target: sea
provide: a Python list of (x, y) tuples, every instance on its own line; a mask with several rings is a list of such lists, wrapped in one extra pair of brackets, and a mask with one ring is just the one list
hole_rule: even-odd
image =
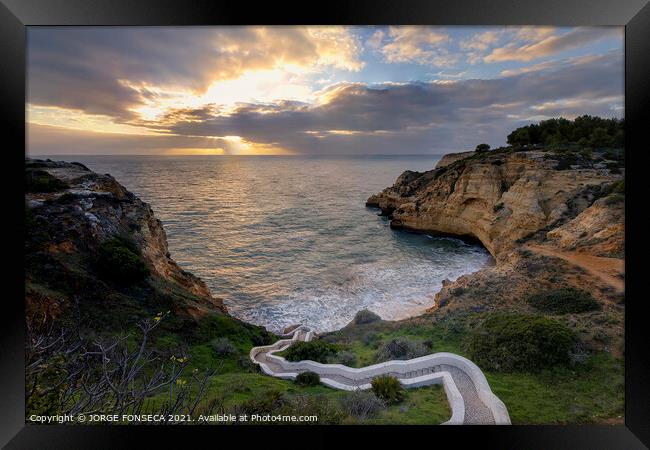
[(309, 325), (321, 332), (336, 330), (348, 324), (359, 310), (367, 309), (387, 320), (396, 320), (418, 315), (434, 305), (434, 298), (445, 279), (452, 280), (493, 263), (484, 247), (457, 239), (390, 229), (388, 219), (378, 215), (378, 210), (364, 206), (368, 197), (393, 184), (404, 170), (425, 171), (434, 167), (440, 156), (76, 156), (65, 155), (46, 158), (81, 162), (95, 172), (109, 174), (151, 206), (165, 228), (172, 258), (183, 268), (202, 278), (216, 297), (222, 298), (231, 314), (246, 321), (264, 326), (276, 332), (296, 323)]

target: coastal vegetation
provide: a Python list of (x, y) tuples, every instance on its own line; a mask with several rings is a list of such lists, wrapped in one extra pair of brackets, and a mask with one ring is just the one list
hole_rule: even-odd
[(573, 146), (583, 148), (622, 148), (624, 144), (624, 119), (606, 119), (588, 115), (584, 115), (571, 120), (561, 118), (544, 120), (536, 124), (527, 125), (516, 129), (506, 137), (509, 145), (516, 146), (537, 145), (552, 148), (564, 146)]
[[(624, 412), (624, 359), (607, 352), (586, 350), (580, 340), (569, 352), (569, 362), (517, 371), (489, 369), (478, 363), (486, 376), (494, 393), (506, 404), (513, 424), (550, 424), (591, 423), (605, 421), (621, 422)], [(321, 338), (347, 347), (358, 355), (358, 367), (374, 364), (376, 350), (382, 344), (396, 338), (427, 342), (431, 347), (430, 353), (450, 352), (471, 358), (467, 344), (473, 330), (491, 314), (482, 312), (458, 311), (441, 317), (434, 313), (428, 313), (419, 317), (396, 322), (383, 321), (373, 324), (360, 326), (351, 324), (338, 331), (326, 334)], [(573, 326), (566, 316), (557, 320), (574, 330), (578, 325)], [(406, 390), (407, 396), (416, 395), (422, 389)]]
[(561, 288), (552, 290), (535, 293), (529, 297), (528, 302), (535, 309), (549, 313), (556, 314), (580, 313), (597, 310), (601, 309), (601, 305), (587, 292), (573, 288)]
[[(492, 149), (483, 146), (427, 173), (407, 172), (395, 189), (370, 204), (390, 199), (380, 206), (390, 220), (407, 222), (436, 201), (431, 192), (455, 192), (463, 183), (481, 188), (460, 204), (474, 233), (495, 256), (497, 264), (443, 285), (433, 308), (421, 316), (389, 323), (367, 309), (359, 312), (348, 326), (308, 342), (297, 342), (280, 354), (290, 361), (309, 360), (360, 367), (394, 359), (409, 359), (431, 353), (452, 352), (472, 359), (484, 371), (494, 393), (506, 404), (513, 423), (622, 423), (623, 410), (623, 328), (624, 292), (619, 288), (620, 276), (598, 269), (623, 257), (622, 219), (625, 190), (622, 121), (584, 116), (571, 121), (555, 119), (515, 130), (508, 138), (509, 146)], [(27, 413), (62, 414), (81, 410), (200, 413), (248, 412), (317, 414), (321, 423), (442, 423), (451, 415), (441, 386), (404, 390), (394, 377), (375, 378), (371, 392), (342, 392), (323, 386), (317, 374), (303, 373), (294, 382), (267, 377), (248, 358), (252, 347), (270, 344), (280, 338), (267, 330), (231, 317), (220, 298), (213, 297), (203, 282), (177, 266), (169, 256), (164, 231), (149, 207), (110, 177), (94, 174), (80, 165), (28, 160), (26, 166), (25, 240), (27, 349), (26, 384)], [(537, 210), (527, 216), (527, 229), (500, 227), (518, 210), (530, 211), (522, 199), (540, 207), (548, 221), (529, 225)], [(546, 188), (515, 182), (525, 164), (532, 175), (552, 179), (548, 199), (529, 198)], [(481, 234), (477, 224), (490, 223), (490, 233)], [(52, 175), (66, 170), (75, 175), (67, 178)], [(492, 202), (480, 197), (494, 194), (499, 198)], [(480, 172), (480, 183), (468, 178)], [(487, 241), (503, 235), (509, 240)], [(410, 201), (401, 203), (403, 192)]]
[(399, 403), (405, 398), (405, 390), (397, 378), (389, 375), (383, 375), (374, 378), (371, 383), (373, 393), (379, 398), (389, 404), (394, 404)]
[(302, 372), (297, 375), (295, 380), (296, 384), (304, 386), (317, 386), (320, 382), (320, 376), (314, 372), (309, 371), (305, 372)]
[(26, 169), (25, 175), (25, 188), (26, 192), (56, 192), (67, 188), (68, 186), (64, 181), (51, 175), (47, 172), (43, 170), (33, 169)]
[(528, 315), (494, 314), (487, 317), (473, 330), (466, 343), (468, 353), (473, 361), (483, 368), (506, 372), (511, 371), (529, 371), (536, 372), (546, 367), (569, 364), (570, 359), (570, 353), (577, 340), (576, 334), (563, 323), (545, 317)]
[(141, 280), (149, 275), (149, 271), (143, 260), (136, 246), (124, 238), (118, 237), (114, 237), (103, 242), (98, 249), (97, 268), (102, 277), (115, 281), (128, 284)]
[(292, 361), (310, 360), (322, 363), (328, 363), (330, 359), (336, 355), (339, 349), (339, 347), (321, 340), (306, 341), (297, 342), (292, 345), (280, 355), (283, 355), (287, 360)]

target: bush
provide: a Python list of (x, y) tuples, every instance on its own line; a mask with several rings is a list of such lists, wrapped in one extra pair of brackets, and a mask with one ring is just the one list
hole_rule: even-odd
[(621, 194), (625, 195), (625, 181), (624, 179), (617, 182), (612, 186), (611, 191), (613, 193)]
[(345, 414), (340, 407), (339, 403), (332, 400), (325, 395), (321, 394), (311, 394), (301, 393), (303, 394), (286, 395), (286, 405), (278, 411), (273, 414), (288, 415), (316, 416), (318, 421), (312, 422), (305, 422), (305, 424), (315, 425), (336, 424), (341, 424), (345, 418)]
[(561, 155), (555, 167), (556, 170), (567, 170), (571, 169), (571, 166), (576, 165), (580, 162), (579, 161), (575, 153), (566, 153)]
[(382, 320), (380, 316), (371, 311), (364, 309), (357, 312), (352, 322), (356, 325), (366, 324)]
[(68, 188), (68, 185), (63, 181), (55, 177), (43, 170), (27, 170), (25, 173), (26, 177), (25, 182), (25, 186), (26, 192), (30, 192), (34, 193), (39, 192), (56, 192)]
[(320, 384), (320, 377), (317, 373), (310, 371), (305, 371), (307, 372), (302, 372), (297, 375), (295, 379), (296, 384), (303, 386), (316, 386)]
[(352, 367), (356, 364), (357, 359), (355, 354), (351, 352), (347, 351), (341, 351), (336, 354), (336, 356), (333, 361), (336, 363), (342, 364), (347, 366)]
[(466, 345), (470, 358), (484, 369), (504, 371), (528, 371), (535, 372), (553, 365), (566, 364), (570, 361), (570, 352), (577, 341), (577, 335), (564, 324), (552, 319), (533, 315), (493, 314), (481, 323), (469, 337)]
[(321, 340), (314, 340), (307, 342), (301, 341), (293, 344), (288, 348), (285, 354), (285, 358), (290, 361), (295, 361), (310, 360), (322, 363), (327, 363), (328, 359), (335, 356), (339, 348), (337, 345), (328, 343)]
[(396, 377), (388, 375), (385, 375), (374, 378), (371, 383), (372, 390), (377, 397), (389, 404), (393, 404), (401, 402), (405, 396), (405, 391), (398, 379)]
[(483, 153), (489, 151), (490, 147), (490, 145), (483, 143), (476, 146), (475, 151), (479, 153)]
[(355, 390), (344, 396), (341, 400), (341, 405), (344, 411), (349, 415), (355, 418), (362, 420), (375, 417), (386, 405), (384, 401), (376, 396), (373, 392), (367, 391)]
[(237, 359), (237, 363), (239, 368), (246, 372), (249, 372), (256, 373), (260, 371), (260, 369), (258, 365), (252, 362), (248, 355), (244, 355), (246, 356), (241, 356)]
[(593, 116), (584, 115), (572, 120), (561, 118), (555, 118), (542, 121), (537, 124), (533, 124), (515, 129), (507, 138), (507, 143), (513, 146), (536, 145), (552, 146), (571, 145), (598, 147), (622, 147), (624, 143), (624, 119), (605, 119)]
[(219, 356), (228, 356), (237, 352), (236, 348), (227, 337), (218, 337), (220, 338), (213, 339), (210, 344), (214, 352)]
[(130, 283), (141, 280), (149, 275), (149, 271), (142, 258), (138, 249), (130, 242), (121, 238), (116, 237), (107, 240), (102, 243), (99, 248), (97, 262), (97, 267), (103, 277), (121, 282)]
[(533, 307), (541, 311), (554, 314), (580, 313), (602, 309), (599, 304), (588, 292), (572, 288), (561, 288), (552, 290), (539, 292), (534, 294), (528, 298), (528, 303)]
[(400, 337), (392, 339), (381, 346), (375, 355), (375, 360), (378, 362), (393, 360), (405, 360), (414, 358), (428, 354), (429, 352), (425, 345), (421, 342), (415, 341)]
[(377, 348), (379, 344), (379, 337), (378, 333), (372, 331), (364, 333), (361, 337), (361, 340), (364, 345), (369, 346), (375, 348)]
[(266, 329), (262, 328), (259, 330), (259, 334), (253, 333), (251, 336), (251, 341), (254, 346), (261, 346), (268, 345), (274, 342), (275, 339), (272, 336)]
[(277, 390), (269, 390), (253, 399), (247, 401), (242, 404), (237, 406), (233, 412), (238, 416), (245, 414), (251, 415), (254, 414), (275, 414), (279, 409), (287, 404), (287, 400), (283, 394), (283, 393)]

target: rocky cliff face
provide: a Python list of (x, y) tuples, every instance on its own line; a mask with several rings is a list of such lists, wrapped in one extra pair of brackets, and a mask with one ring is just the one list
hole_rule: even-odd
[(367, 204), (381, 208), (384, 213), (391, 215), (391, 227), (439, 233), (478, 238), (498, 261), (516, 246), (517, 241), (545, 229), (553, 228), (573, 218), (591, 205), (595, 199), (606, 194), (621, 176), (609, 173), (608, 169), (580, 168), (557, 171), (558, 161), (546, 157), (549, 153), (538, 151), (511, 153), (493, 152), (468, 156), (440, 165), (435, 169), (424, 173), (406, 172), (400, 176), (394, 185), (369, 198)]
[[(454, 312), (476, 312), (497, 310), (537, 312), (526, 302), (531, 293), (571, 287), (587, 291), (602, 304), (602, 312), (574, 316), (570, 320), (594, 347), (621, 349), (623, 340), (624, 282), (624, 196), (621, 192), (623, 176), (621, 168), (595, 155), (583, 159), (540, 150), (515, 152), (507, 148), (480, 154), (456, 154), (445, 160), (434, 169), (423, 173), (408, 171), (403, 173), (392, 186), (369, 198), (366, 205), (380, 208), (391, 220), (391, 227), (479, 239), (495, 258), (496, 264), (453, 281), (445, 281), (429, 312), (438, 317)], [(604, 330), (602, 323), (615, 324)]]
[[(27, 190), (25, 198), (29, 227), (26, 246), (28, 298), (49, 296), (49, 302), (69, 303), (71, 299), (65, 294), (73, 286), (77, 286), (75, 293), (77, 297), (91, 294), (96, 296), (114, 298), (123, 294), (122, 288), (101, 280), (102, 274), (92, 267), (101, 243), (113, 237), (126, 238), (135, 245), (149, 270), (150, 275), (145, 283), (137, 288), (154, 290), (155, 294), (143, 294), (142, 304), (146, 304), (152, 299), (173, 291), (182, 295), (173, 307), (195, 316), (210, 311), (226, 311), (221, 299), (214, 298), (203, 281), (179, 267), (169, 254), (165, 231), (150, 206), (128, 191), (111, 176), (96, 174), (80, 164), (27, 159), (26, 164)], [(99, 301), (88, 298), (88, 302)]]
[(450, 153), (443, 155), (441, 159), (436, 164), (435, 168), (441, 168), (449, 165), (459, 160), (475, 155), (475, 151), (467, 151), (469, 152)]

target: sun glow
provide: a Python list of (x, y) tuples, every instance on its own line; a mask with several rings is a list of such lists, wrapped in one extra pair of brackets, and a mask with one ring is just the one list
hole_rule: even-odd
[(216, 148), (172, 148), (165, 151), (164, 152), (165, 155), (223, 155), (227, 152), (223, 148), (220, 147)]
[(100, 133), (111, 133), (133, 135), (158, 135), (162, 133), (149, 129), (148, 128), (115, 122), (110, 116), (89, 114), (82, 111), (54, 106), (46, 106), (27, 104), (27, 119), (30, 124), (54, 126), (76, 130), (89, 131)]
[(249, 71), (234, 79), (218, 80), (212, 83), (205, 92), (199, 94), (189, 91), (168, 90), (158, 87), (133, 85), (123, 81), (131, 88), (138, 91), (143, 97), (144, 105), (131, 109), (145, 121), (157, 121), (162, 120), (167, 112), (176, 109), (191, 108), (195, 109), (211, 105), (216, 107), (214, 114), (229, 114), (242, 104), (272, 104), (280, 100), (287, 101), (310, 102), (314, 100), (313, 90), (307, 83), (304, 77), (304, 71), (296, 66), (285, 66), (281, 69)]

